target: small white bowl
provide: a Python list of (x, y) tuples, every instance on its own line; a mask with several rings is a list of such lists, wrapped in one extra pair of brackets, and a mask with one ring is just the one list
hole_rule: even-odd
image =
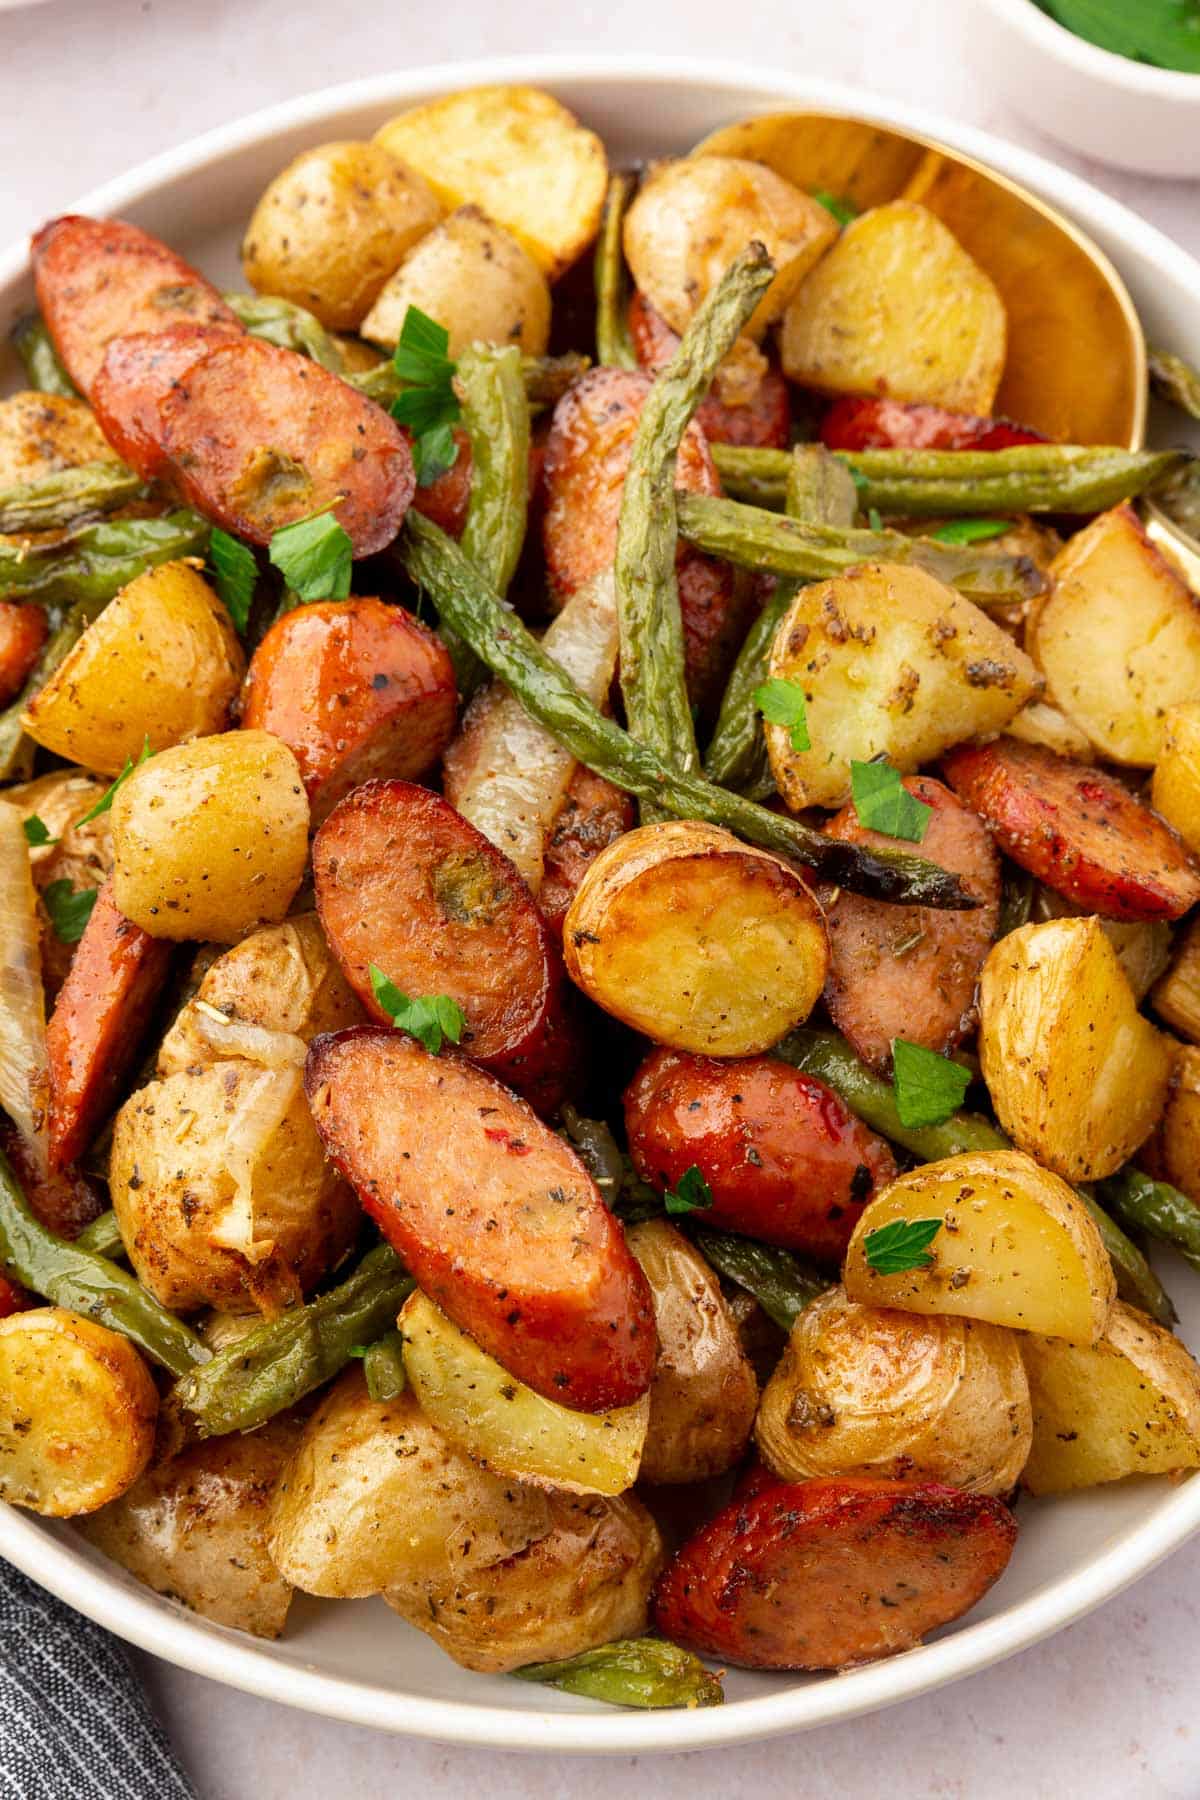
[(1099, 48), (1060, 25), (1031, 0), (979, 0), (979, 47), (995, 86), (1016, 110), (1052, 137), (1099, 161), (1147, 174), (1176, 177), (1200, 177), (1200, 75), (1157, 68)]

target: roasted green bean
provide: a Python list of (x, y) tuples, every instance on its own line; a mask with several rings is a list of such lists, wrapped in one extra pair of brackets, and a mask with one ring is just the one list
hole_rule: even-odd
[(115, 1213), (110, 1209), (102, 1214), (83, 1230), (74, 1241), (76, 1248), (109, 1258), (124, 1257), (125, 1251)]
[(1173, 1247), (1193, 1267), (1200, 1271), (1200, 1209), (1192, 1199), (1169, 1183), (1157, 1180), (1133, 1168), (1127, 1168), (1097, 1184), (1102, 1205), (1124, 1226), (1132, 1230), (1140, 1230)]
[(516, 570), (525, 537), (529, 475), (529, 414), (521, 371), (521, 356), (515, 345), (497, 349), (474, 345), (458, 359), (457, 383), (463, 408), (462, 419), (470, 440), (472, 461), (470, 495), (461, 546), (493, 590), (503, 597)]
[(77, 397), (77, 392), (59, 357), (44, 321), (38, 313), (33, 312), (20, 319), (10, 333), (10, 340), (25, 369), (30, 389), (64, 397)]
[(633, 174), (619, 173), (610, 177), (595, 254), (594, 275), (596, 306), (596, 346), (600, 366), (635, 369), (638, 365), (630, 334), (627, 312), (628, 299), (622, 240), (624, 217), (636, 183)]
[(1184, 359), (1172, 353), (1151, 347), (1148, 351), (1148, 358), (1151, 389), (1159, 397), (1174, 405), (1194, 419), (1200, 420), (1200, 373)]
[(645, 1709), (706, 1707), (721, 1704), (724, 1698), (720, 1676), (707, 1670), (693, 1653), (663, 1640), (647, 1638), (634, 1640), (617, 1640), (565, 1660), (530, 1665), (512, 1672), (521, 1680), (538, 1682), (614, 1705)]
[(386, 1402), (397, 1398), (404, 1392), (407, 1380), (403, 1359), (403, 1341), (398, 1330), (393, 1328), (367, 1347), (362, 1360), (367, 1389), (371, 1399), (378, 1402)]
[(110, 512), (141, 496), (145, 490), (141, 479), (118, 460), (103, 460), (52, 473), (30, 483), (0, 491), (0, 533), (7, 534), (66, 529), (91, 516)]
[(341, 349), (328, 331), (312, 313), (296, 304), (277, 297), (242, 293), (227, 293), (222, 297), (250, 334), (272, 344), (303, 354), (336, 374), (345, 374), (345, 360)]
[(716, 1271), (752, 1295), (770, 1318), (785, 1331), (789, 1331), (801, 1312), (832, 1285), (832, 1277), (821, 1273), (814, 1265), (786, 1249), (693, 1223), (687, 1228), (695, 1246)]
[(181, 508), (160, 517), (104, 521), (82, 527), (67, 538), (50, 545), (24, 548), (10, 543), (0, 544), (0, 598), (31, 598), (47, 603), (69, 603), (110, 599), (144, 569), (172, 559), (205, 553), (210, 526), (190, 509)]

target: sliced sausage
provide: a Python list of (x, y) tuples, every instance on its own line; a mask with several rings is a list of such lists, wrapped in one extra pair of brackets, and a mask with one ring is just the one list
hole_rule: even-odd
[(72, 1240), (106, 1210), (107, 1200), (99, 1183), (74, 1167), (42, 1173), (37, 1158), (19, 1132), (6, 1121), (0, 1124), (0, 1147), (12, 1166), (31, 1210), (39, 1221), (57, 1236)]
[[(988, 832), (979, 818), (940, 782), (924, 777), (907, 777), (903, 784), (910, 794), (933, 809), (918, 853), (959, 875), (978, 906), (976, 910), (950, 913), (919, 907), (886, 905), (843, 891), (826, 914), (831, 952), (824, 996), (833, 1020), (863, 1060), (878, 1073), (890, 1073), (892, 1040), (899, 1036), (941, 1054), (956, 1046), (976, 1022), (975, 993), (978, 977), (991, 945), (998, 919), (1001, 881), (999, 862)], [(913, 847), (862, 826), (851, 804), (827, 826), (830, 836), (872, 848), (904, 850)]]
[(50, 1097), (48, 1117), (50, 1168), (58, 1172), (79, 1159), (113, 1105), (155, 1009), (170, 968), (172, 947), (166, 940), (154, 939), (122, 915), (113, 899), (111, 882), (106, 882), (99, 892), (47, 1026)]
[[(779, 368), (770, 364), (752, 397), (742, 404), (730, 404), (712, 391), (697, 409), (696, 417), (709, 443), (780, 448), (788, 446), (791, 424), (790, 401), (787, 382)], [(640, 367), (654, 377), (673, 359), (681, 340), (638, 290), (630, 298), (628, 313), (629, 331)]]
[(633, 827), (636, 821), (633, 797), (581, 764), (574, 773), (547, 842), (538, 905), (543, 916), (558, 938), (568, 909), (589, 868), (604, 848)]
[(143, 332), (116, 338), (109, 343), (92, 386), (91, 401), (105, 437), (114, 450), (147, 481), (156, 477), (164, 466), (162, 403), (176, 381), (215, 344), (241, 335), (241, 327), (236, 324), (176, 324), (156, 332)]
[(5, 1276), (0, 1273), (0, 1319), (7, 1317), (16, 1312), (29, 1309), (37, 1303), (25, 1290)]
[(980, 1600), (1009, 1562), (1017, 1532), (1016, 1519), (1000, 1501), (940, 1484), (914, 1485), (881, 1480), (824, 1479), (795, 1483), (763, 1483), (721, 1512), (684, 1545), (658, 1582), (654, 1605), (655, 1623), (663, 1636), (749, 1669), (839, 1669), (912, 1648), (931, 1631), (959, 1617)]
[(651, 1291), (620, 1230), (575, 1153), (499, 1082), (451, 1051), (434, 1058), (406, 1034), (377, 1027), (361, 1027), (315, 1040), (308, 1056), (306, 1083), (314, 1118), (328, 1153), (426, 1293), (509, 1371), (541, 1394), (582, 1411), (601, 1411), (636, 1400), (650, 1386), (657, 1349)]
[(158, 331), (178, 323), (203, 326), (222, 325), (241, 334), (241, 324), (217, 291), (201, 274), (154, 236), (123, 221), (66, 215), (44, 225), (31, 242), (37, 301), (57, 349), (75, 385), (88, 396), (111, 339), (124, 335)]
[(44, 607), (32, 601), (0, 601), (0, 706), (6, 706), (21, 692), (37, 664), (48, 635), (48, 622)]
[(319, 824), (345, 793), (373, 776), (415, 779), (431, 769), (453, 736), (458, 696), (452, 663), (440, 639), (403, 609), (372, 597), (309, 604), (284, 614), (267, 633), (251, 660), (244, 696), (242, 726), (267, 731), (288, 745), (299, 763), (315, 823)]
[(897, 1174), (888, 1145), (857, 1119), (830, 1087), (777, 1058), (761, 1056), (730, 1062), (659, 1048), (645, 1060), (623, 1098), (629, 1147), (638, 1174), (661, 1192), (676, 1188), (689, 1169), (697, 1168), (712, 1194), (712, 1206), (702, 1213), (705, 1222), (834, 1262), (843, 1254), (866, 1203)]
[(386, 1018), (373, 994), (369, 970), (373, 963), (408, 997), (449, 995), (466, 1015), (462, 1050), (525, 1096), (542, 1113), (554, 1110), (574, 1076), (580, 1048), (560, 952), (527, 887), (510, 861), (440, 796), (406, 782), (375, 780), (358, 787), (335, 808), (314, 839), (313, 864), (318, 913), (328, 941), (356, 992), (374, 1018)]
[(981, 417), (954, 412), (935, 405), (904, 403), (888, 399), (846, 396), (834, 402), (824, 417), (820, 432), (822, 442), (831, 450), (854, 451), (875, 448), (923, 448), (943, 450), (996, 450), (1048, 441), (1041, 433), (1002, 418)]
[(1127, 921), (1174, 920), (1200, 900), (1200, 868), (1172, 829), (1111, 776), (1057, 755), (1044, 748), (1005, 737), (985, 745), (962, 745), (942, 761), (950, 785), (985, 821), (1005, 854), (1064, 898), (1103, 917)]
[(470, 497), (473, 462), (468, 434), (463, 428), (455, 428), (453, 434), (457, 450), (455, 462), (426, 487), (416, 486), (412, 501), (413, 508), (428, 518), (448, 535), (456, 539), (460, 537), (465, 524)]
[(186, 499), (222, 527), (254, 544), (267, 545), (276, 530), (329, 508), (350, 536), (355, 558), (384, 549), (396, 536), (413, 495), (415, 481), (409, 441), (387, 413), (314, 360), (248, 336), (216, 346), (180, 376), (160, 404), (163, 448), (173, 479)]

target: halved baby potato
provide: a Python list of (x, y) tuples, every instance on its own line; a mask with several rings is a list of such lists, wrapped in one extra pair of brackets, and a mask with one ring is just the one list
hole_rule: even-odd
[(1154, 772), (1151, 795), (1153, 806), (1175, 829), (1193, 852), (1200, 852), (1200, 700), (1168, 708), (1163, 721), (1164, 741)]
[(410, 306), (417, 307), (444, 327), (449, 335), (447, 355), (455, 360), (474, 342), (501, 346), (515, 344), (528, 355), (543, 355), (549, 340), (551, 308), (550, 289), (540, 267), (511, 233), (494, 223), (476, 205), (461, 206), (413, 246), (384, 285), (360, 329), (367, 340), (394, 349)]
[(1033, 1440), (1022, 1483), (1034, 1494), (1058, 1493), (1138, 1475), (1169, 1473), (1200, 1467), (1200, 1366), (1178, 1339), (1137, 1310), (1117, 1301), (1102, 1337), (1090, 1348), (1069, 1344), (1055, 1337), (1029, 1336), (1021, 1339), (1033, 1409)]
[(403, 1305), (398, 1322), (404, 1342), (404, 1368), (422, 1411), (453, 1445), (494, 1473), (571, 1492), (616, 1495), (628, 1490), (637, 1478), (650, 1415), (650, 1394), (632, 1404), (603, 1413), (581, 1413), (539, 1395), (517, 1379), (453, 1323), (432, 1301), (418, 1291)]
[(767, 723), (765, 731), (772, 772), (789, 808), (840, 807), (850, 798), (850, 763), (884, 755), (903, 773), (910, 773), (962, 740), (999, 731), (1042, 688), (1037, 669), (1001, 627), (968, 600), (919, 567), (872, 563), (830, 580), (802, 588), (778, 628), (769, 659), (769, 676), (796, 684), (804, 693), (811, 749), (796, 750), (789, 727)]
[(1083, 916), (1027, 925), (1007, 935), (990, 953), (981, 977), (979, 1049), (984, 1076), (1000, 1123), (1019, 1147), (1068, 1180), (1093, 1180), (1114, 1173), (1151, 1134), (1166, 1102), (1171, 1065), (1170, 1044), (1138, 1010), (1133, 990), (1099, 918)]
[(1176, 936), (1171, 964), (1151, 990), (1149, 998), (1154, 1011), (1173, 1032), (1193, 1044), (1200, 1044), (1200, 917), (1194, 915)]
[(771, 854), (744, 844), (719, 827), (697, 822), (672, 821), (644, 826), (619, 838), (594, 861), (578, 890), (564, 922), (564, 951), (570, 976), (596, 1004), (662, 1045), (716, 1056), (743, 1056), (763, 1051), (808, 1016), (821, 993), (829, 956), (822, 909), (796, 872)]
[[(1107, 1253), (1083, 1202), (1065, 1182), (1017, 1150), (970, 1153), (921, 1166), (899, 1177), (868, 1206), (856, 1228), (845, 1260), (844, 1285), (851, 1299), (914, 1312), (974, 1318), (1015, 1329), (1055, 1335), (1077, 1344), (1094, 1344), (1105, 1328), (1115, 1295), (1115, 1281)], [(894, 1274), (881, 1273), (871, 1264), (869, 1238), (885, 1226), (940, 1221), (924, 1263)]]
[(1152, 1144), (1154, 1155), (1153, 1170), (1195, 1201), (1200, 1202), (1200, 1049), (1190, 1045), (1177, 1046), (1173, 1055), (1172, 1072), (1167, 1102)]
[(784, 317), (780, 345), (785, 374), (805, 386), (836, 393), (883, 395), (902, 402), (926, 402), (969, 413), (990, 414), (1004, 369), (1007, 347), (1007, 310), (994, 284), (937, 216), (913, 201), (895, 200), (864, 213), (845, 228), (839, 239), (799, 288)]

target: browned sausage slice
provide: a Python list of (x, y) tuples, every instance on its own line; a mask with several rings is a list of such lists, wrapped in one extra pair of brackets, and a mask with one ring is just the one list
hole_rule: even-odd
[[(712, 391), (701, 404), (695, 417), (709, 442), (760, 447), (786, 448), (789, 441), (791, 420), (788, 385), (781, 371), (773, 364), (767, 368), (752, 395), (743, 403), (731, 404)], [(651, 375), (656, 375), (673, 359), (681, 339), (637, 290), (629, 299), (628, 322), (634, 350), (641, 368)]]
[(162, 402), (176, 381), (215, 344), (241, 334), (241, 327), (194, 324), (172, 325), (160, 331), (136, 333), (111, 340), (92, 385), (91, 402), (107, 442), (146, 480), (155, 478), (164, 465)]
[(502, 1084), (449, 1051), (435, 1058), (407, 1035), (375, 1026), (316, 1039), (309, 1052), (306, 1082), (314, 1119), (330, 1156), (427, 1294), (511, 1373), (543, 1395), (582, 1411), (600, 1411), (635, 1401), (650, 1385), (657, 1350), (651, 1291), (618, 1226), (574, 1152)]
[(557, 936), (561, 935), (563, 923), (571, 903), (589, 868), (603, 849), (634, 826), (635, 810), (633, 798), (583, 765), (577, 765), (546, 844), (542, 882), (538, 896), (539, 909)]

